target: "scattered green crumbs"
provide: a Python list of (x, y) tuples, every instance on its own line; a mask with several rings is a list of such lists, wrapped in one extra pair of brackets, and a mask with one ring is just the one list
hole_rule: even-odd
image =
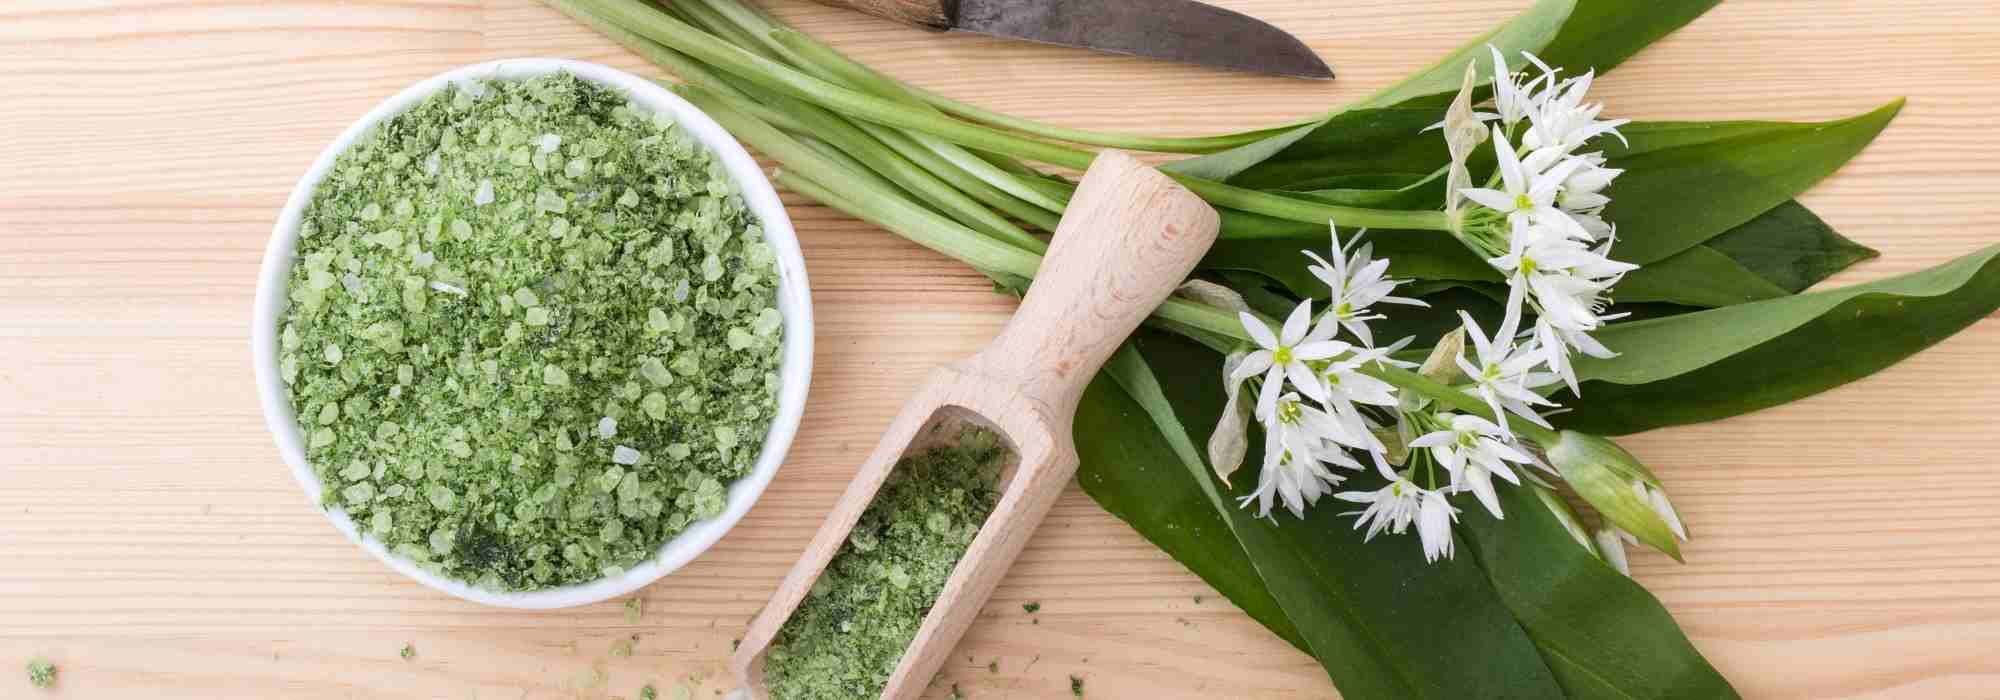
[(1033, 614), (1039, 611), (1041, 607), (1040, 602), (1029, 602), (1022, 605), (1024, 612), (1029, 614)]
[(399, 656), (406, 661), (414, 660), (417, 655), (414, 645), (406, 643), (399, 651)]
[(642, 620), (644, 601), (643, 597), (635, 597), (628, 600), (623, 607), (623, 613), (624, 621), (628, 624), (637, 624)]
[(34, 687), (46, 689), (54, 686), (57, 680), (58, 670), (54, 664), (43, 660), (33, 660), (27, 664), (26, 668), (29, 681)]
[(649, 684), (642, 687), (639, 692), (638, 697), (641, 700), (657, 700), (658, 695), (656, 689)]
[(342, 507), (364, 533), (437, 573), (493, 590), (534, 590), (597, 580), (641, 563), (693, 522), (723, 511), (726, 485), (750, 471), (775, 410), (783, 319), (776, 307), (776, 258), (720, 162), (679, 126), (612, 91), (565, 73), (522, 80), (455, 84), (379, 125), (341, 154), (305, 210), (281, 333), (281, 370), (328, 507)]
[(957, 563), (997, 502), (996, 486), (1002, 451), (996, 434), (968, 429), (954, 445), (902, 458), (811, 591), (781, 629), (766, 655), (765, 679), (774, 700), (848, 700), (879, 695)]
[(1084, 696), (1084, 683), (1083, 679), (1074, 675), (1069, 676), (1071, 692), (1076, 697), (1080, 698)]

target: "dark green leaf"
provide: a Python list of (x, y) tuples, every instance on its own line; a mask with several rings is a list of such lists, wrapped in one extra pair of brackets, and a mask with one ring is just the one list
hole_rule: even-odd
[(1166, 171), (1248, 186), (1294, 187), (1310, 178), (1390, 172), (1429, 172), (1449, 160), (1441, 137), (1434, 133), (1412, 138), (1442, 118), (1442, 109), (1353, 109), (1329, 116), (1325, 121), (1227, 151), (1172, 162), (1162, 167)]
[[(1077, 477), (1081, 486), (1098, 504), (1175, 558), (1275, 634), (1309, 654), (1311, 650), (1267, 590), (1254, 565), (1223, 520), (1221, 499), (1207, 480), (1196, 480), (1188, 473), (1164, 432), (1126, 389), (1110, 379), (1116, 368), (1108, 366), (1088, 387), (1080, 403), (1073, 428), (1081, 463)], [(1211, 373), (1219, 373), (1220, 359)]]
[[(1530, 641), (1469, 559), (1426, 566), (1414, 541), (1364, 543), (1326, 502), (1304, 522), (1282, 514), (1275, 520), (1257, 519), (1216, 489), (1205, 466), (1187, 463), (1147, 417), (1153, 415), (1116, 382), (1102, 376), (1088, 390), (1077, 428), (1084, 486), (1094, 497), (1121, 502), (1154, 499), (1172, 477), (1207, 483), (1209, 502), (1203, 506), (1227, 521), (1227, 531), (1204, 526), (1201, 537), (1232, 533), (1280, 606), (1347, 698), (1551, 697), (1560, 692)], [(1172, 379), (1153, 400), (1175, 415), (1193, 444), (1204, 441), (1221, 408), (1220, 355), (1176, 338), (1146, 334), (1141, 346), (1150, 364)], [(1209, 521), (1189, 513), (1153, 513), (1160, 521), (1127, 521), (1149, 536), (1192, 538), (1184, 523)], [(1195, 558), (1169, 547), (1168, 552), (1206, 578), (1211, 567), (1241, 565), (1233, 557)], [(1132, 493), (1112, 493), (1114, 480), (1092, 476), (1114, 470), (1135, 470), (1134, 464), (1149, 464), (1142, 477), (1123, 480)], [(1239, 492), (1255, 477), (1239, 477)], [(1085, 424), (1085, 412), (1102, 418)]]
[(1784, 203), (1828, 175), (1858, 153), (1886, 126), (1903, 104), (1900, 99), (1874, 111), (1848, 119), (1815, 123), (1757, 122), (1654, 122), (1629, 124), (1622, 130), (1630, 146), (1609, 138), (1603, 142), (1612, 166), (1627, 170), (1605, 193), (1613, 199), (1604, 216), (1619, 225), (1620, 243), (1613, 251), (1616, 258), (1641, 263), (1652, 263), (1711, 239)]
[[(1296, 296), (1326, 297), (1323, 283), (1311, 276), (1305, 266), (1311, 261), (1300, 251), (1311, 250), (1324, 257), (1330, 253), (1330, 237), (1323, 226), (1308, 225), (1296, 228), (1283, 237), (1243, 239), (1226, 238), (1216, 243), (1200, 265), (1205, 269), (1254, 271), (1280, 281)], [(1426, 231), (1385, 231), (1370, 231), (1367, 240), (1374, 244), (1374, 256), (1391, 258), (1391, 274), (1398, 278), (1432, 280), (1497, 281), (1500, 274), (1484, 261), (1446, 234)], [(1231, 226), (1231, 216), (1224, 214), (1224, 227)]]
[[(1431, 67), (1333, 115), (1320, 124), (1305, 126), (1243, 147), (1169, 164), (1168, 170), (1255, 187), (1301, 188), (1303, 182), (1329, 174), (1375, 170), (1427, 171), (1445, 162), (1442, 140), (1431, 135), (1411, 150), (1392, 134), (1408, 136), (1441, 119), (1445, 100), (1459, 89), (1467, 62), (1479, 64), (1476, 85), (1491, 84), (1489, 44), (1502, 50), (1510, 62), (1518, 61), (1518, 51), (1538, 52), (1542, 58), (1575, 74), (1594, 68), (1605, 73), (1646, 46), (1698, 17), (1720, 0), (1542, 0), (1503, 26), (1469, 41)], [(1434, 156), (1410, 168), (1410, 156)], [(1384, 167), (1389, 162), (1404, 167)]]
[(1691, 644), (1659, 602), (1635, 582), (1606, 565), (1576, 541), (1530, 487), (1501, 487), (1499, 492), (1505, 519), (1494, 519), (1482, 508), (1470, 507), (1461, 515), (1461, 541), (1477, 560), (1519, 623), (1526, 628), (1569, 698), (1670, 699), (1707, 700), (1738, 697), (1734, 690)]
[(1551, 65), (1565, 69), (1564, 75), (1575, 75), (1591, 70), (1606, 73), (1645, 47), (1694, 20), (1718, 4), (1722, 0), (1580, 0), (1555, 37), (1540, 52), (1539, 57)]
[(1795, 201), (1788, 201), (1748, 222), (1707, 241), (1704, 245), (1725, 255), (1779, 287), (1791, 292), (1799, 292), (1855, 263), (1878, 256), (1877, 251), (1855, 242), (1838, 233), (1807, 208)]
[(1930, 269), (1870, 283), (1673, 316), (1610, 325), (1594, 336), (1622, 356), (1609, 360), (1579, 358), (1576, 371), (1587, 381), (1582, 397), (1562, 400), (1573, 409), (1559, 418), (1568, 427), (1603, 434), (1622, 434), (1658, 427), (1719, 419), (1789, 402), (1870, 375), (1941, 340), (2000, 309), (2000, 244)]
[(1783, 296), (1789, 293), (1725, 255), (1704, 245), (1697, 245), (1665, 259), (1648, 264), (1628, 274), (1613, 288), (1613, 295), (1621, 302), (1668, 302), (1693, 306), (1718, 307)]

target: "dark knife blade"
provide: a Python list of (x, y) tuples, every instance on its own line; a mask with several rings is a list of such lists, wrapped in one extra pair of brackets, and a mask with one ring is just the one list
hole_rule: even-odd
[(1308, 46), (1289, 34), (1253, 17), (1191, 0), (958, 0), (952, 28), (956, 30), (1246, 71), (1316, 79), (1332, 79), (1332, 71)]

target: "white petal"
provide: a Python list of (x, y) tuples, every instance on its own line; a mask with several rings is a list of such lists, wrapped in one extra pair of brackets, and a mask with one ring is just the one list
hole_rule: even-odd
[(1310, 327), (1311, 319), (1311, 300), (1307, 299), (1301, 302), (1288, 317), (1283, 326), (1280, 336), (1280, 341), (1285, 345), (1295, 345), (1304, 339)]
[(1268, 350), (1278, 348), (1278, 339), (1261, 320), (1246, 312), (1239, 312), (1239, 319), (1246, 331), (1259, 346)]
[(1265, 372), (1269, 370), (1273, 364), (1274, 354), (1269, 350), (1258, 350), (1250, 353), (1242, 358), (1241, 362), (1229, 376), (1231, 382), (1236, 383)]

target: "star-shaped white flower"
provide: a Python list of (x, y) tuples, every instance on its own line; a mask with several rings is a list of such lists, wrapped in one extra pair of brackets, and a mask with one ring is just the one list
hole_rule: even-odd
[(1572, 153), (1594, 138), (1608, 133), (1623, 139), (1616, 129), (1628, 123), (1630, 119), (1598, 120), (1604, 105), (1585, 103), (1584, 98), (1594, 79), (1594, 72), (1589, 72), (1562, 82), (1545, 97), (1530, 116), (1530, 125), (1522, 140), (1524, 146), (1532, 152), (1545, 152), (1556, 155), (1538, 157), (1549, 158)]
[(1328, 464), (1359, 470), (1362, 466), (1329, 442), (1331, 432), (1336, 430), (1332, 417), (1319, 409), (1303, 403), (1298, 394), (1289, 392), (1280, 397), (1271, 420), (1264, 423), (1266, 434), (1264, 461), (1257, 488), (1239, 501), (1244, 506), (1255, 500), (1259, 505), (1258, 516), (1268, 516), (1275, 497), (1296, 517), (1303, 518), (1304, 509), (1346, 478), (1326, 468)]
[(1468, 490), (1497, 518), (1504, 518), (1491, 478), (1496, 475), (1518, 486), (1520, 479), (1508, 463), (1532, 464), (1533, 458), (1513, 445), (1497, 424), (1475, 415), (1443, 413), (1436, 417), (1446, 422), (1446, 428), (1423, 435), (1409, 442), (1412, 448), (1428, 448), (1433, 456), (1452, 476), (1454, 488)]
[[(1546, 81), (1552, 82), (1555, 75), (1544, 66), (1544, 74), (1522, 83), (1509, 68), (1501, 52), (1489, 44), (1493, 62), (1493, 101), (1496, 112), (1491, 116), (1510, 128), (1536, 111), (1546, 93), (1537, 93), (1535, 89)], [(1523, 56), (1539, 65), (1540, 61), (1531, 54), (1523, 52)]]
[(1372, 244), (1358, 244), (1362, 234), (1357, 235), (1344, 246), (1338, 236), (1337, 229), (1330, 221), (1332, 244), (1332, 262), (1310, 251), (1301, 251), (1316, 263), (1308, 266), (1308, 271), (1328, 286), (1331, 292), (1329, 301), (1330, 309), (1321, 319), (1315, 331), (1330, 338), (1343, 327), (1364, 346), (1373, 346), (1373, 340), (1368, 321), (1382, 318), (1382, 314), (1370, 312), (1370, 307), (1378, 303), (1384, 303), (1428, 307), (1427, 303), (1417, 299), (1391, 295), (1395, 287), (1406, 281), (1386, 278), (1389, 259), (1372, 259)]
[(1549, 316), (1538, 316), (1533, 331), (1536, 349), (1540, 352), (1548, 369), (1562, 378), (1573, 394), (1580, 395), (1579, 381), (1570, 358), (1571, 351), (1580, 352), (1591, 357), (1607, 359), (1618, 356), (1586, 333), (1558, 327)]
[(1368, 541), (1385, 530), (1393, 534), (1403, 534), (1416, 519), (1425, 491), (1406, 479), (1397, 478), (1382, 488), (1374, 491), (1350, 491), (1337, 493), (1336, 497), (1344, 501), (1365, 505), (1364, 510), (1344, 514), (1358, 516), (1353, 529), (1367, 528), (1363, 540)]
[(1517, 232), (1535, 224), (1567, 231), (1574, 229), (1579, 236), (1584, 233), (1567, 212), (1556, 206), (1555, 200), (1564, 182), (1584, 162), (1573, 159), (1565, 160), (1543, 170), (1524, 163), (1499, 126), (1492, 129), (1494, 149), (1502, 182), (1502, 189), (1482, 188), (1467, 188), (1461, 191), (1466, 198), (1506, 216), (1510, 228)]
[(1454, 549), (1451, 526), (1457, 517), (1458, 510), (1449, 504), (1444, 494), (1437, 491), (1427, 491), (1422, 496), (1416, 520), (1418, 534), (1427, 562), (1434, 562), (1441, 558), (1452, 558)]
[(1455, 360), (1460, 369), (1474, 383), (1471, 392), (1485, 400), (1495, 413), (1500, 430), (1511, 437), (1512, 433), (1507, 424), (1507, 414), (1512, 413), (1543, 427), (1550, 425), (1532, 407), (1555, 405), (1532, 390), (1557, 381), (1554, 375), (1533, 371), (1541, 364), (1542, 359), (1532, 340), (1526, 346), (1517, 346), (1514, 338), (1519, 322), (1518, 303), (1510, 303), (1508, 312), (1493, 336), (1486, 336), (1472, 317), (1461, 310), (1460, 316), (1468, 338), (1472, 340), (1478, 363), (1471, 362), (1463, 352)]
[(1312, 328), (1311, 300), (1301, 301), (1276, 334), (1258, 318), (1246, 312), (1239, 312), (1240, 321), (1259, 348), (1246, 356), (1231, 377), (1231, 381), (1239, 381), (1261, 373), (1265, 375), (1255, 415), (1266, 422), (1276, 409), (1277, 401), (1287, 380), (1303, 394), (1321, 402), (1325, 399), (1325, 391), (1307, 362), (1328, 359), (1351, 347), (1346, 343), (1329, 340), (1333, 332)]

